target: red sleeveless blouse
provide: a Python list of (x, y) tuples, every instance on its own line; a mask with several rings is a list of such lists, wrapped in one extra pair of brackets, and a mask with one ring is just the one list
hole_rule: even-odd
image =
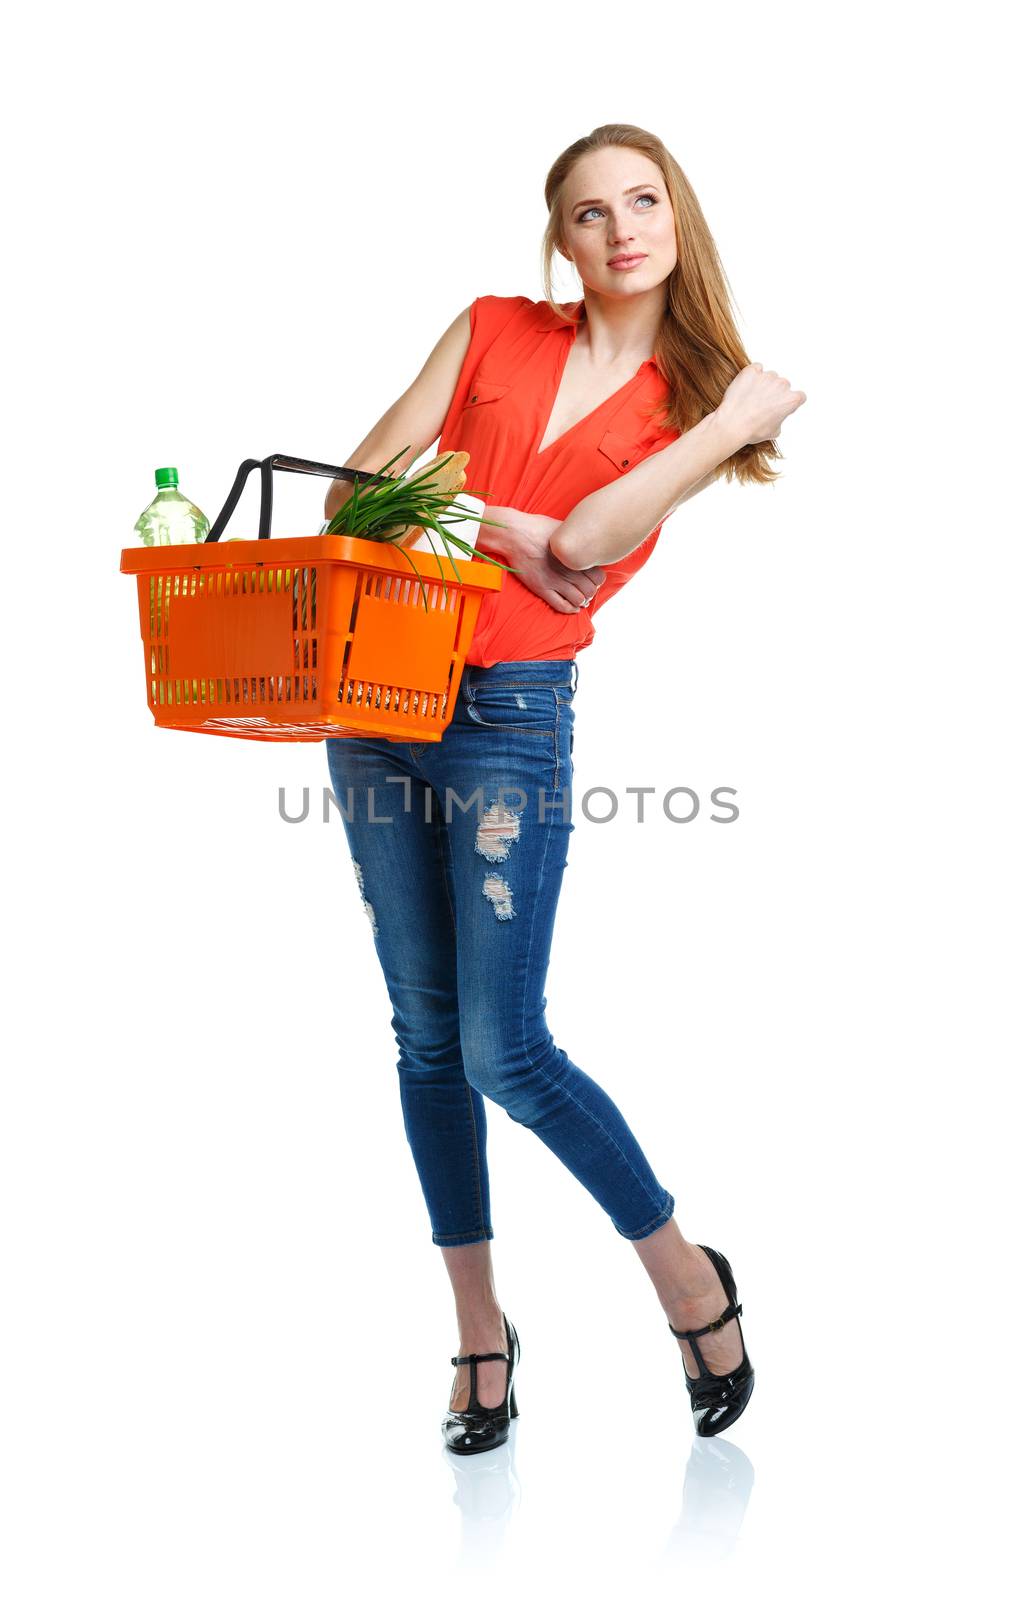
[[(668, 398), (669, 388), (651, 356), (617, 392), (538, 453), (577, 328), (560, 320), (546, 301), (490, 295), (477, 298), (470, 307), (471, 341), (437, 448), (469, 451), (464, 493), (478, 493), (486, 502), (562, 519), (587, 495), (613, 481), (680, 435), (646, 414), (649, 408)], [(484, 596), (466, 663), (488, 667), (500, 661), (574, 658), (595, 636), (594, 616), (648, 560), (662, 528), (662, 522), (628, 556), (606, 566), (607, 579), (589, 605), (573, 613), (558, 612), (510, 573), (502, 573), (502, 590)], [(584, 321), (583, 301), (565, 305), (564, 310)], [(471, 540), (475, 528), (459, 523), (460, 535)]]

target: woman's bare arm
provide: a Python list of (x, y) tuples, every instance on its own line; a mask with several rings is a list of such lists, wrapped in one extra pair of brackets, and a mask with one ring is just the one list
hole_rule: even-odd
[(673, 510), (677, 509), (685, 502), (713, 484), (720, 475), (717, 470), (713, 470), (679, 497)]
[(579, 570), (618, 561), (635, 549), (689, 494), (701, 488), (705, 480), (742, 447), (776, 438), (785, 417), (806, 401), (804, 392), (790, 389), (788, 380), (754, 362), (739, 371), (727, 388), (719, 406), (667, 446), (646, 458), (622, 477), (580, 500), (549, 541), (552, 553), (566, 566)]
[(728, 431), (716, 410), (660, 451), (647, 457), (622, 477), (581, 499), (549, 540), (552, 553), (566, 566), (579, 569), (616, 562), (632, 552), (690, 494), (698, 491), (717, 475), (716, 469), (740, 448), (740, 441)]
[[(377, 471), (408, 446), (393, 470), (398, 476), (408, 470), (413, 460), (424, 453), (440, 436), (469, 347), (471, 334), (468, 306), (448, 327), (432, 350), (417, 377), (379, 420), (343, 465)], [(332, 480), (325, 501), (325, 516), (328, 521), (353, 492), (353, 485), (340, 480)]]

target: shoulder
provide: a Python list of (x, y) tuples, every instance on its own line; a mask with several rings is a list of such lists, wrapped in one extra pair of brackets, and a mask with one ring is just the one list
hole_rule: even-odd
[(559, 318), (548, 301), (535, 301), (524, 295), (506, 296), (484, 295), (476, 297), (470, 308), (471, 320), (498, 321), (501, 325), (518, 317), (528, 324), (549, 329), (575, 320), (580, 302), (563, 303), (560, 307), (565, 316)]
[(556, 312), (548, 301), (529, 302), (529, 315), (531, 323), (545, 331), (552, 331), (557, 328), (568, 327), (579, 320), (578, 315), (581, 302), (558, 302), (561, 315)]
[[(468, 383), (468, 374), (476, 370), (488, 356), (502, 368), (524, 362), (551, 330), (565, 325), (546, 301), (534, 301), (526, 295), (488, 295), (477, 296), (470, 306), (470, 341), (463, 384)], [(571, 316), (577, 309), (577, 305), (562, 308)]]
[(517, 316), (526, 315), (533, 309), (534, 303), (525, 296), (502, 296), (490, 294), (477, 297), (470, 306), (471, 326), (474, 332), (478, 323), (503, 327)]
[(477, 297), (470, 306), (470, 342), (467, 357), (467, 369), (478, 365), (491, 350), (502, 360), (510, 360), (517, 344), (521, 343), (529, 327), (528, 314), (534, 304), (525, 296), (482, 295)]

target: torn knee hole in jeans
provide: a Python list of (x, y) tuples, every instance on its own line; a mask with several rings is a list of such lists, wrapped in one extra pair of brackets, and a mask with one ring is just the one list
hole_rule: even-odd
[(354, 858), (353, 866), (362, 901), (372, 929), (373, 934), (377, 934), (377, 926), (374, 908), (365, 896), (363, 876), (363, 871), (358, 861)]
[(506, 920), (514, 917), (515, 913), (513, 907), (510, 888), (499, 873), (488, 873), (485, 878), (483, 888), (484, 896), (492, 903), (497, 920)]
[[(504, 805), (503, 801), (497, 800), (485, 808), (476, 834), (475, 847), (477, 853), (492, 861), (502, 861), (508, 858), (512, 842), (520, 837), (520, 818), (516, 812)], [(510, 888), (500, 873), (487, 873), (483, 886), (483, 893), (492, 905), (498, 920), (507, 920), (515, 916)]]
[(512, 841), (519, 837), (520, 821), (518, 814), (504, 805), (502, 801), (498, 800), (486, 807), (477, 831), (475, 846), (476, 851), (491, 861), (501, 861), (507, 859)]

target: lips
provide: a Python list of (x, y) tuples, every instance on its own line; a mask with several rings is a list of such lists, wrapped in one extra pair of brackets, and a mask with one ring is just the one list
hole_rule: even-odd
[(646, 258), (643, 252), (639, 254), (618, 256), (611, 259), (607, 264), (611, 267), (624, 267), (633, 265)]

